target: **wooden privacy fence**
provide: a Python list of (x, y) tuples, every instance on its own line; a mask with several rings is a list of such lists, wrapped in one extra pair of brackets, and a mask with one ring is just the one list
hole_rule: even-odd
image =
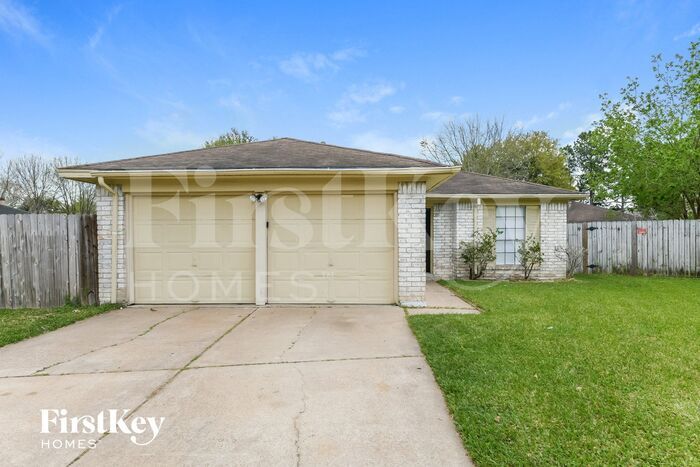
[(29, 214), (0, 215), (0, 308), (26, 308), (61, 306), (68, 300), (77, 301), (83, 304), (95, 304), (97, 299), (97, 238), (96, 215)]
[(595, 271), (636, 273), (649, 273), (671, 275), (700, 275), (700, 220), (667, 220), (665, 221), (637, 221), (573, 223), (568, 224), (568, 245), (587, 249), (580, 271)]

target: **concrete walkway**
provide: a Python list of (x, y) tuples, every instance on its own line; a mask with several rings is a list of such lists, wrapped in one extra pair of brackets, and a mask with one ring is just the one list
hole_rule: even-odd
[(478, 314), (479, 312), (474, 306), (466, 302), (453, 293), (450, 289), (446, 288), (434, 281), (428, 281), (426, 284), (426, 308), (407, 308), (408, 315), (425, 314)]
[[(433, 376), (408, 326), (401, 308), (391, 306), (335, 307), (156, 307), (133, 307), (104, 314), (33, 339), (0, 348), (0, 450), (5, 465), (184, 465), (466, 465), (470, 464)], [(158, 435), (148, 446), (135, 445), (128, 434), (80, 434), (41, 433), (41, 409), (66, 409), (68, 417), (92, 415), (111, 409), (130, 409), (127, 423), (140, 417), (166, 417)], [(134, 435), (136, 442), (146, 442), (152, 437), (149, 432)], [(76, 443), (100, 439), (93, 450)]]

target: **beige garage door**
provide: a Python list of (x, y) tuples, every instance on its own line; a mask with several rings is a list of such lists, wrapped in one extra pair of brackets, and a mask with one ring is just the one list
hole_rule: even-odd
[(394, 283), (394, 195), (317, 195), (291, 194), (270, 197), (268, 209), (269, 228), (268, 233), (268, 294), (270, 303), (373, 303), (386, 304), (395, 302)]
[(209, 196), (134, 197), (132, 202), (134, 246), (133, 251), (134, 273), (134, 298), (136, 303), (167, 303), (190, 302), (213, 303), (254, 303), (254, 206), (247, 196)]

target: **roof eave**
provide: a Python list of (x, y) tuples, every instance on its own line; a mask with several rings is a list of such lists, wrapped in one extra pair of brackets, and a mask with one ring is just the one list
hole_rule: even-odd
[(459, 171), (459, 167), (440, 166), (436, 167), (377, 168), (274, 168), (268, 169), (264, 168), (238, 169), (169, 169), (103, 170), (60, 168), (58, 172), (61, 177), (78, 181), (95, 182), (98, 177), (111, 178), (138, 178), (142, 177), (165, 178), (175, 176), (191, 175), (242, 176), (303, 175), (314, 176), (336, 174), (374, 176), (416, 176), (427, 179), (427, 190), (434, 189)]
[(430, 199), (437, 200), (443, 199), (445, 200), (456, 199), (503, 199), (526, 198), (551, 199), (572, 200), (588, 198), (586, 194), (572, 192), (571, 194), (567, 193), (548, 194), (544, 193), (535, 194), (525, 193), (478, 194), (451, 194), (429, 193), (425, 196)]

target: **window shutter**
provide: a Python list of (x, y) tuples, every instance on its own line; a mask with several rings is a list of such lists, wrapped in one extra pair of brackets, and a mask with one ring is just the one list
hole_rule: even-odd
[(527, 239), (532, 235), (536, 242), (540, 241), (540, 205), (534, 205), (532, 206), (527, 206), (525, 216), (526, 228), (525, 235)]
[(483, 205), (483, 232), (486, 233), (490, 228), (494, 232), (496, 232), (496, 207), (492, 205)]

